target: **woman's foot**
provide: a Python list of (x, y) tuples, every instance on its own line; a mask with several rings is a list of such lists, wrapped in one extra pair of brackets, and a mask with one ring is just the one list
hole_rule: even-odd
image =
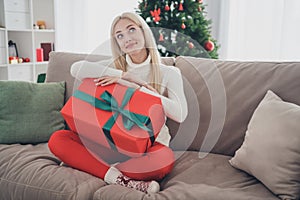
[(147, 193), (155, 193), (160, 191), (160, 187), (158, 183), (155, 181), (142, 181), (134, 180), (122, 174), (119, 170), (114, 167), (110, 167), (104, 178), (105, 181), (110, 184), (116, 184), (121, 185), (126, 187), (131, 188)]
[(123, 175), (119, 175), (117, 178), (116, 183), (117, 184), (130, 188), (131, 188), (147, 193), (155, 193), (159, 191), (160, 189), (160, 188), (159, 184), (155, 181), (139, 181), (131, 179), (128, 177)]

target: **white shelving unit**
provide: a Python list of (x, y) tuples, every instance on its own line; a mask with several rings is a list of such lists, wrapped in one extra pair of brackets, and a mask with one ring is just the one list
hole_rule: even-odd
[[(36, 53), (36, 49), (41, 47), (41, 43), (51, 43), (52, 49), (54, 51), (56, 34), (55, 29), (55, 0), (0, 0), (0, 80), (22, 80), (36, 82), (38, 74), (46, 72), (48, 63), (47, 61), (37, 62)], [(8, 41), (12, 40), (15, 44), (16, 42), (19, 57), (25, 58), (29, 58), (31, 62), (26, 62), (15, 64), (9, 64), (9, 56)], [(35, 29), (34, 26), (38, 21), (45, 21), (46, 29)]]

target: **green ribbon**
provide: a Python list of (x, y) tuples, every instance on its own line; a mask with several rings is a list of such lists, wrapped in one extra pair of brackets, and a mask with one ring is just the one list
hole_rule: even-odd
[(79, 90), (76, 90), (73, 95), (73, 96), (90, 104), (96, 108), (113, 113), (112, 115), (105, 124), (102, 129), (110, 146), (113, 150), (117, 151), (117, 149), (113, 139), (110, 133), (111, 128), (112, 128), (116, 121), (117, 117), (121, 114), (124, 127), (128, 130), (131, 130), (134, 125), (136, 125), (142, 129), (148, 132), (151, 143), (152, 144), (154, 143), (155, 139), (154, 135), (151, 121), (149, 117), (126, 110), (124, 108), (130, 100), (135, 91), (133, 88), (127, 88), (120, 107), (117, 101), (108, 91), (105, 91), (101, 94), (100, 99), (98, 99), (90, 95)]

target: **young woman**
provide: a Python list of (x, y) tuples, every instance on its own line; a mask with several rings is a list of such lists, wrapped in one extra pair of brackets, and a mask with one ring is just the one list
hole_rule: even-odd
[[(101, 86), (117, 83), (132, 87), (151, 94), (160, 97), (162, 102), (163, 108), (167, 116), (176, 121), (181, 122), (187, 117), (187, 104), (183, 89), (183, 84), (181, 74), (178, 68), (170, 66), (166, 66), (162, 64), (151, 30), (144, 20), (138, 14), (126, 12), (114, 19), (111, 28), (112, 66), (108, 67), (110, 61), (94, 62), (81, 61), (73, 64), (71, 68), (71, 74), (79, 80), (86, 78), (95, 78), (95, 84)], [(51, 151), (66, 164), (77, 169), (87, 172), (102, 179), (109, 184), (117, 184), (149, 193), (159, 192), (160, 188), (157, 182), (172, 170), (174, 159), (173, 151), (169, 147), (170, 136), (167, 126), (164, 125), (154, 143), (147, 152), (139, 157), (131, 158), (99, 145), (93, 149), (97, 152), (97, 158), (91, 154), (83, 144), (77, 134), (68, 130), (61, 130), (54, 133), (51, 137), (48, 144)]]

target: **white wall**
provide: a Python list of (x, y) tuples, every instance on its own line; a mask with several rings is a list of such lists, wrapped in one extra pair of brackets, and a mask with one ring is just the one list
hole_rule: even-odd
[[(203, 0), (207, 5), (208, 18), (212, 19), (212, 33), (222, 47), (219, 50), (220, 58), (230, 60), (285, 60), (300, 61), (300, 11), (300, 0), (253, 0), (249, 1), (243, 0)], [(88, 0), (57, 0), (56, 11), (57, 44), (56, 50), (61, 51), (65, 51), (89, 53), (94, 52), (102, 54), (110, 54), (109, 43), (109, 38), (110, 24), (115, 16), (125, 11), (135, 11), (138, 5), (138, 0), (116, 0), (110, 1)]]
[[(135, 11), (138, 5), (138, 0), (115, 0), (111, 1), (87, 0), (56, 0), (56, 27), (57, 31), (56, 48), (57, 51), (66, 51), (73, 52), (92, 53), (96, 48), (102, 52), (109, 55), (110, 51), (107, 46), (108, 45), (110, 26), (114, 17), (125, 11)], [(101, 48), (98, 48), (100, 44)]]

